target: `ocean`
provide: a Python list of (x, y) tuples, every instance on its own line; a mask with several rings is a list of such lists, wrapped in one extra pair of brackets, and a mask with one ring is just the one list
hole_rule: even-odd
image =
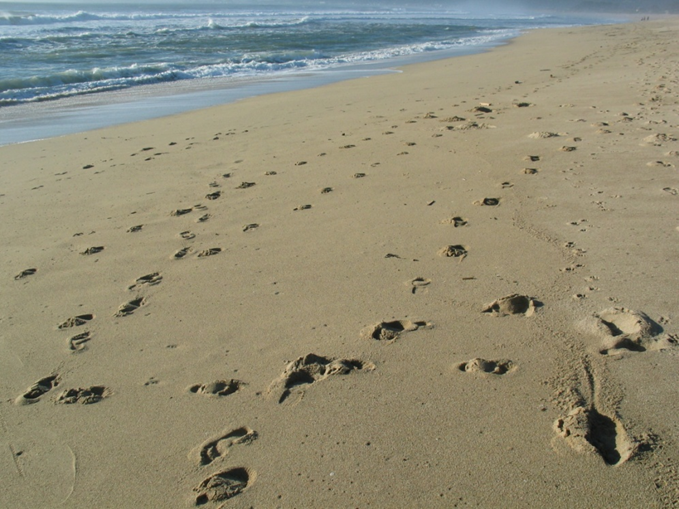
[[(0, 3), (0, 145), (44, 136), (52, 118), (56, 121), (50, 132), (61, 134), (93, 127), (77, 118), (103, 117), (83, 109), (133, 101), (135, 114), (127, 117), (121, 113), (106, 116), (111, 124), (177, 112), (178, 105), (164, 112), (162, 105), (143, 107), (150, 99), (169, 94), (199, 92), (203, 95), (181, 99), (188, 109), (275, 90), (276, 83), (295, 88), (382, 71), (399, 64), (479, 51), (533, 28), (615, 22), (619, 20), (553, 14), (485, 12), (443, 7), (409, 6), (392, 3), (371, 3), (349, 4), (326, 2), (308, 3), (150, 3), (142, 4), (90, 3)], [(59, 113), (69, 112), (68, 122), (58, 121)], [(10, 133), (23, 125), (25, 134)], [(220, 97), (219, 90), (230, 90), (230, 95)]]

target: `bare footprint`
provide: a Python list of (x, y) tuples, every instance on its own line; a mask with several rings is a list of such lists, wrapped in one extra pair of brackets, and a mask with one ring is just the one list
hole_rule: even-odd
[(241, 381), (233, 379), (228, 380), (218, 380), (205, 384), (196, 384), (187, 388), (187, 391), (196, 394), (201, 394), (211, 396), (227, 396), (236, 392), (242, 388), (245, 384)]
[(190, 251), (190, 248), (186, 247), (175, 252), (172, 256), (173, 259), (181, 259), (185, 257)]
[(205, 466), (210, 464), (214, 461), (227, 455), (231, 447), (238, 445), (250, 444), (258, 437), (258, 433), (247, 427), (240, 427), (240, 428), (229, 430), (210, 438), (191, 451), (188, 456), (191, 461), (199, 466)]
[(190, 231), (182, 231), (184, 232), (180, 232), (179, 236), (182, 238), (186, 240), (191, 240), (195, 238), (196, 236), (195, 234)]
[(176, 209), (172, 211), (170, 215), (174, 217), (178, 217), (189, 213), (194, 209), (190, 208), (186, 208), (184, 209)]
[(468, 253), (467, 247), (462, 245), (450, 245), (439, 249), (437, 253), (439, 256), (446, 257), (460, 258), (460, 260), (464, 259)]
[(209, 502), (219, 502), (228, 500), (238, 495), (246, 490), (254, 483), (256, 475), (253, 471), (243, 467), (233, 468), (213, 474), (204, 480), (196, 487), (192, 490), (197, 494), (195, 498), (195, 506), (205, 505)]
[(221, 248), (217, 247), (213, 248), (211, 248), (201, 251), (197, 254), (197, 257), (201, 258), (215, 255), (221, 252), (222, 250)]
[(133, 233), (141, 231), (144, 225), (138, 225), (130, 227), (127, 231), (127, 233)]
[(442, 224), (452, 224), (455, 228), (460, 227), (467, 226), (469, 221), (465, 218), (459, 216), (455, 216), (453, 217), (444, 219), (439, 222)]
[(74, 351), (83, 351), (86, 347), (85, 343), (91, 339), (91, 333), (88, 331), (81, 333), (69, 338), (68, 343), (69, 350)]
[(473, 202), (474, 205), (483, 206), (498, 206), (500, 203), (500, 198), (483, 198), (482, 200), (478, 200)]
[(567, 416), (557, 419), (554, 424), (554, 429), (558, 436), (564, 438), (570, 447), (581, 453), (598, 454), (607, 465), (616, 466), (625, 462), (634, 454), (638, 446), (634, 441), (629, 438), (623, 426), (619, 420), (600, 413), (595, 407), (587, 408), (578, 406), (571, 410)]
[(111, 395), (112, 393), (106, 386), (92, 386), (87, 388), (75, 388), (66, 390), (60, 394), (56, 401), (58, 404), (73, 404), (77, 403), (82, 404), (91, 404), (96, 403)]
[(668, 187), (666, 187), (662, 190), (670, 194), (675, 196), (679, 194), (679, 192), (677, 189)]
[(94, 315), (90, 314), (83, 314), (70, 318), (58, 325), (58, 329), (63, 329), (75, 327), (83, 325), (94, 318)]
[(34, 274), (37, 272), (37, 268), (30, 268), (24, 270), (18, 274), (14, 277), (15, 280), (19, 280)]
[(85, 255), (89, 255), (96, 254), (104, 250), (104, 246), (94, 246), (86, 249), (82, 252), (79, 254)]
[(308, 354), (288, 364), (282, 374), (275, 380), (271, 384), (267, 391), (270, 396), (275, 397), (278, 403), (283, 403), (291, 394), (302, 386), (309, 385), (335, 375), (345, 375), (353, 371), (365, 370), (370, 371), (376, 368), (373, 363), (352, 359), (335, 359), (323, 357), (313, 354)]
[(405, 319), (404, 320), (384, 321), (366, 328), (361, 333), (362, 338), (391, 342), (399, 338), (402, 334), (422, 329), (429, 329), (433, 327), (431, 323), (424, 321), (413, 321)]
[(426, 293), (428, 290), (428, 286), (432, 283), (431, 279), (421, 277), (417, 277), (405, 283), (411, 287), (411, 293), (413, 294), (422, 293)]
[(145, 298), (138, 298), (121, 305), (117, 311), (114, 316), (117, 317), (123, 317), (128, 316), (132, 314), (139, 308), (145, 304)]
[(461, 371), (471, 373), (485, 373), (497, 375), (503, 375), (516, 369), (516, 367), (511, 360), (504, 359), (502, 360), (488, 360), (481, 358), (474, 358), (469, 361), (461, 363), (456, 367)]
[(245, 181), (240, 184), (240, 185), (235, 188), (238, 189), (246, 189), (254, 186), (257, 184), (254, 182), (245, 182)]
[(163, 277), (158, 271), (154, 273), (148, 274), (140, 277), (136, 279), (135, 284), (128, 287), (128, 290), (134, 290), (139, 288), (144, 285), (153, 286), (158, 284), (162, 281)]
[(243, 226), (242, 231), (245, 232), (251, 231), (258, 228), (260, 225), (256, 223), (253, 223)]
[(26, 392), (15, 399), (15, 404), (19, 405), (23, 405), (35, 403), (39, 401), (41, 396), (58, 386), (61, 380), (58, 374), (54, 374), (47, 377), (42, 378), (29, 387)]
[(527, 296), (516, 294), (512, 294), (501, 298), (483, 307), (482, 312), (496, 316), (519, 315), (529, 316), (534, 315), (536, 304), (534, 300)]

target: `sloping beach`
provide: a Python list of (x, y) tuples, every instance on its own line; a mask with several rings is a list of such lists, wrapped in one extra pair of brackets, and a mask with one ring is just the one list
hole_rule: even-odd
[(409, 66), (400, 73), (359, 79), (301, 91), (268, 95), (181, 115), (0, 148), (1, 271), (0, 348), (1, 508), (214, 507), (236, 508), (375, 507), (462, 507), (663, 508), (679, 506), (679, 344), (679, 134), (677, 18), (637, 23), (534, 31), (487, 53)]

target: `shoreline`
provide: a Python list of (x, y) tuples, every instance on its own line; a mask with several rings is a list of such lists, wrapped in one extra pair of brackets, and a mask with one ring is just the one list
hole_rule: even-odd
[(6, 297), (0, 309), (0, 373), (4, 488), (0, 506), (15, 507), (303, 507), (321, 506), (449, 508), (455, 505), (576, 508), (673, 508), (679, 498), (676, 383), (679, 379), (679, 278), (673, 269), (679, 254), (679, 107), (676, 99), (679, 20), (675, 17), (650, 22), (534, 30), (484, 53), (409, 65), (399, 72), (282, 93), (267, 94), (201, 110), (0, 148), (1, 253)]

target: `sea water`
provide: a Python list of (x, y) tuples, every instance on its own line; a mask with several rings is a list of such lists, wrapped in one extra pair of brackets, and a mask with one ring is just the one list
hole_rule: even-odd
[[(611, 22), (616, 20), (551, 14), (471, 11), (449, 7), (419, 5), (415, 8), (392, 2), (336, 3), (330, 2), (260, 3), (225, 2), (205, 4), (187, 2), (126, 4), (110, 3), (0, 3), (0, 144), (77, 131), (109, 124), (157, 116), (273, 90), (271, 83), (286, 83), (287, 88), (297, 88), (335, 79), (355, 76), (357, 71), (374, 72), (400, 63), (436, 58), (483, 49), (533, 28)], [(101, 107), (134, 100), (134, 108), (116, 108), (117, 115), (101, 115), (101, 111), (86, 111), (84, 105)], [(155, 98), (180, 91), (184, 94), (179, 100), (152, 103)], [(68, 122), (58, 117), (68, 112)], [(27, 127), (22, 134), (12, 128)], [(200, 91), (194, 98), (185, 95)], [(226, 89), (230, 94), (217, 93)]]

